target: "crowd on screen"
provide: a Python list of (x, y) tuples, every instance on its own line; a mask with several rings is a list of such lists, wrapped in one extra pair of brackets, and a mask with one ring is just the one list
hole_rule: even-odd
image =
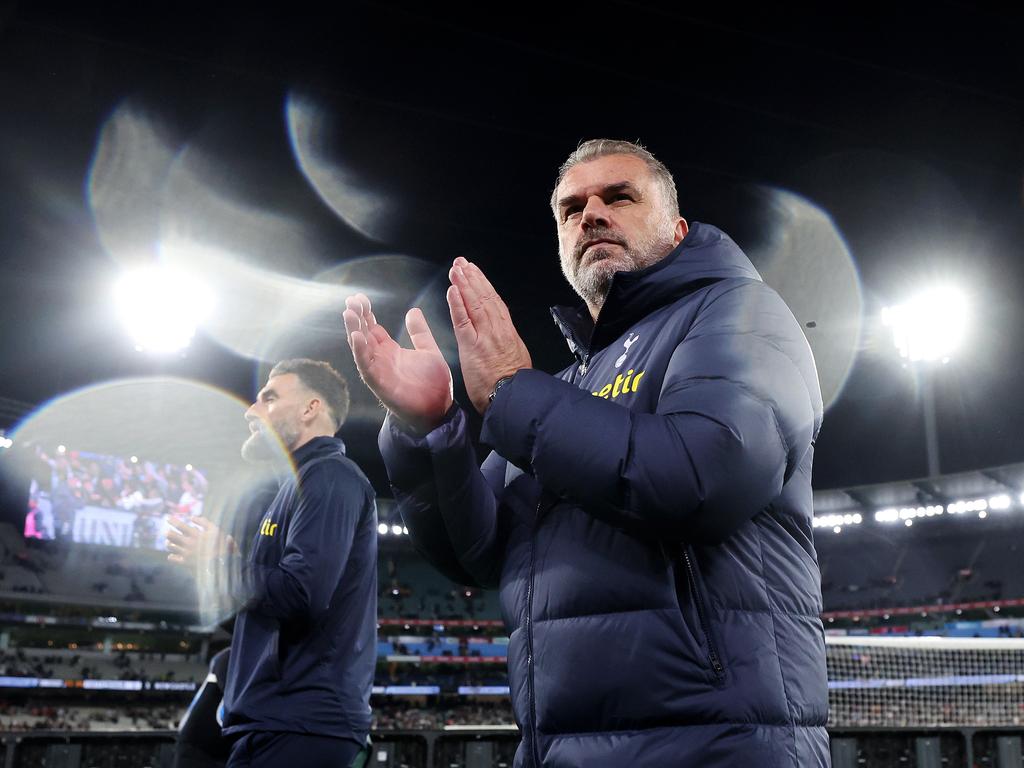
[(198, 470), (167, 464), (68, 450), (51, 455), (42, 449), (36, 448), (37, 468), (32, 481), (24, 534), (27, 538), (58, 539), (71, 536), (76, 511), (86, 506), (133, 512), (138, 515), (133, 532), (133, 546), (157, 547), (162, 527), (159, 522), (168, 514), (201, 515), (207, 488), (206, 478)]

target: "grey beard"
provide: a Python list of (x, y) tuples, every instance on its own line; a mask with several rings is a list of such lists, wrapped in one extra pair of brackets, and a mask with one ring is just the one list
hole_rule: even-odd
[(281, 445), (274, 439), (273, 435), (267, 428), (263, 427), (258, 431), (250, 435), (241, 448), (241, 455), (243, 459), (251, 463), (260, 463), (272, 461), (282, 454), (283, 448), (288, 448), (293, 444), (297, 436), (286, 432), (281, 435)]
[(265, 432), (261, 430), (251, 434), (241, 447), (241, 455), (243, 459), (251, 463), (259, 463), (269, 461), (273, 455), (271, 446)]
[[(630, 266), (623, 267), (621, 263), (611, 264), (604, 259), (597, 260), (585, 267), (580, 266), (581, 255), (579, 246), (574, 251), (574, 259), (571, 265), (567, 265), (564, 259), (560, 259), (564, 276), (576, 292), (589, 306), (602, 307), (609, 293), (615, 272), (620, 271), (635, 271), (655, 264), (670, 253), (674, 246), (673, 238), (654, 235), (649, 241), (640, 243), (636, 249), (625, 243), (624, 254)], [(590, 234), (595, 238), (605, 236), (600, 231)]]

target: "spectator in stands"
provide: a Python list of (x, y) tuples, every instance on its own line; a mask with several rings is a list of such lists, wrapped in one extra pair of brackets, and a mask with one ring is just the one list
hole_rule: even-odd
[[(246, 414), (252, 434), (243, 447), (243, 456), (254, 462), (270, 458), (278, 441), (289, 449), (298, 475), (286, 481), (264, 516), (252, 552), (241, 567), (234, 594), (242, 606), (235, 623), (224, 700), (224, 734), (234, 739), (229, 766), (261, 766), (303, 765), (309, 768), (346, 766), (365, 748), (370, 726), (369, 700), (376, 660), (377, 523), (373, 489), (355, 464), (345, 457), (342, 441), (334, 436), (347, 415), (349, 400), (346, 381), (326, 363), (300, 359), (281, 362), (273, 368), (267, 382)], [(171, 523), (175, 530), (167, 535), (172, 559), (187, 562), (201, 552), (229, 552), (232, 545), (209, 521), (195, 517)]]
[(453, 405), (451, 373), (419, 309), (405, 319), (414, 349), (402, 349), (377, 322), (365, 295), (350, 296), (343, 316), (360, 375), (389, 411), (379, 439), (392, 484), (413, 544), (456, 582), (498, 588), (511, 633), (508, 664), (514, 706), (523, 734), (516, 766), (732, 767), (741, 765), (804, 768), (828, 765), (827, 694), (819, 576), (812, 540), (810, 471), (822, 406), (813, 359), (798, 322), (730, 238), (712, 226), (688, 223), (679, 214), (672, 174), (648, 152), (632, 143), (596, 140), (581, 145), (562, 167), (550, 205), (556, 218), (562, 270), (586, 306), (553, 312), (578, 361), (555, 378), (534, 369), (503, 301), (477, 266), (460, 257), (453, 263), (448, 299), (468, 398), (483, 417), (482, 441), (495, 449), (478, 471), (464, 410)]

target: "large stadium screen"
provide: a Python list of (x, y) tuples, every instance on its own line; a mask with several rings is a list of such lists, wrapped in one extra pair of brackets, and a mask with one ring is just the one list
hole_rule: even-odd
[(207, 479), (201, 471), (191, 465), (180, 466), (133, 457), (124, 457), (74, 450), (60, 445), (51, 452), (36, 446), (36, 460), (30, 483), (27, 513), (24, 522), (25, 538), (144, 549), (165, 550), (169, 516), (189, 517), (201, 514), (207, 490)]

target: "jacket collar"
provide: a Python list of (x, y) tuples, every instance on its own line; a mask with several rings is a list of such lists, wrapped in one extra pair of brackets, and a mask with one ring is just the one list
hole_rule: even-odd
[(722, 231), (711, 225), (693, 222), (685, 239), (662, 260), (642, 270), (615, 273), (607, 298), (595, 323), (585, 305), (551, 307), (551, 313), (574, 355), (582, 362), (614, 341), (638, 321), (660, 308), (708, 284), (729, 278), (747, 278), (761, 281), (761, 277), (741, 249)]
[(296, 469), (315, 458), (338, 453), (345, 454), (345, 445), (340, 438), (324, 436), (319, 436), (311, 439), (292, 452), (292, 458)]

